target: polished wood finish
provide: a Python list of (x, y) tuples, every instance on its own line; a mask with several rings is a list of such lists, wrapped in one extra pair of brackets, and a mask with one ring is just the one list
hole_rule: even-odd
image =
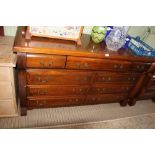
[(27, 68), (64, 68), (66, 63), (66, 56), (49, 55), (39, 54), (37, 55), (35, 54), (27, 54), (27, 58), (26, 65)]
[(154, 88), (148, 89), (152, 80), (151, 80), (155, 71), (155, 58), (150, 58), (135, 56), (130, 50), (122, 49), (116, 52), (107, 51), (105, 44), (94, 44), (91, 40), (89, 35), (85, 35), (83, 34), (81, 39), (82, 43), (81, 46), (77, 46), (75, 43), (68, 41), (46, 38), (32, 37), (30, 41), (27, 41), (24, 36), (25, 34), (25, 28), (23, 27), (18, 29), (18, 31), (15, 42), (14, 49), (18, 56), (19, 80), (19, 88), (21, 91), (20, 97), (22, 101), (21, 106), (26, 109), (67, 106), (108, 103), (115, 102), (119, 102), (121, 106), (126, 106), (127, 104), (131, 106), (135, 104), (137, 100), (150, 98), (154, 99)]
[(56, 84), (60, 85), (65, 84), (90, 84), (92, 80), (93, 76), (93, 72), (89, 71), (85, 71), (67, 70), (51, 70), (43, 69), (45, 70), (37, 69), (29, 69), (25, 72), (27, 72), (27, 83), (30, 84), (36, 84), (40, 85), (45, 84), (49, 85), (50, 84)]

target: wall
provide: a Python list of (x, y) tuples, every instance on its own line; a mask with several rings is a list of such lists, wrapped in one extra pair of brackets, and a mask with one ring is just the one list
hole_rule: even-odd
[[(134, 37), (139, 36), (140, 36), (142, 40), (143, 40), (152, 47), (155, 48), (155, 26), (131, 26), (129, 29), (128, 34)], [(16, 26), (4, 26), (4, 31), (5, 35), (11, 36), (15, 36), (17, 28)], [(84, 33), (87, 34), (91, 34), (91, 31), (93, 26), (85, 26), (84, 29)]]

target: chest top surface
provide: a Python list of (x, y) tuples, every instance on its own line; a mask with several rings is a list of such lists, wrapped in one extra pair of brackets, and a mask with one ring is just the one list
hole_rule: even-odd
[(14, 44), (14, 52), (18, 52), (35, 53), (51, 54), (62, 55), (79, 56), (84, 57), (103, 58), (108, 59), (125, 60), (132, 61), (149, 62), (155, 62), (155, 58), (151, 58), (136, 56), (132, 53), (132, 51), (124, 49), (120, 49), (119, 51), (115, 52), (109, 52), (106, 48), (105, 44), (96, 44), (92, 42), (90, 35), (84, 34), (82, 35), (81, 40), (81, 45), (79, 46), (74, 42), (70, 41), (53, 39), (50, 38), (34, 37), (30, 40), (29, 41), (25, 39), (24, 32), (26, 31), (24, 27), (19, 27), (17, 32)]
[(13, 52), (12, 47), (13, 49), (14, 37), (6, 36), (4, 37), (0, 37), (0, 66), (13, 66), (13, 68), (16, 64), (16, 56)]

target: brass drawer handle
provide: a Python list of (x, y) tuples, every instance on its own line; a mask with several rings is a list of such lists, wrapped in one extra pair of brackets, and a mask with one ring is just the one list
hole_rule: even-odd
[(123, 65), (122, 66), (121, 64), (120, 69), (123, 69)]
[(114, 65), (115, 70), (118, 66), (116, 65)]
[(76, 77), (76, 80), (79, 81), (81, 79), (78, 77)]
[(53, 62), (51, 61), (49, 61), (48, 65), (51, 66), (53, 65)]
[(89, 79), (86, 77), (84, 77), (84, 81), (87, 81)]
[(84, 63), (84, 67), (87, 68), (88, 68), (88, 63)]
[(40, 65), (44, 67), (45, 65), (44, 61), (42, 60), (40, 60)]
[(82, 92), (82, 89), (80, 87), (79, 91)]
[(80, 62), (77, 62), (76, 65), (79, 69), (80, 67)]
[(43, 80), (40, 82), (45, 83), (47, 82), (47, 80)]
[(105, 80), (105, 77), (102, 77), (102, 80)]

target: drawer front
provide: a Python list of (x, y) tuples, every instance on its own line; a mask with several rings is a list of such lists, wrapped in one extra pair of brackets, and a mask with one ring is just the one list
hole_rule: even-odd
[(10, 68), (8, 67), (0, 67), (0, 81), (10, 81), (11, 79)]
[(117, 83), (115, 82), (120, 83), (129, 83), (133, 84), (131, 83), (136, 83), (140, 76), (140, 74), (134, 73), (136, 74), (132, 73), (127, 74), (129, 73), (120, 73), (104, 72), (97, 72), (95, 79), (95, 83), (115, 83), (113, 82)]
[(100, 94), (96, 95), (88, 95), (86, 101), (87, 104), (92, 104), (103, 103), (118, 102), (125, 99), (127, 95), (128, 94), (105, 94), (101, 95)]
[(89, 84), (91, 82), (93, 75), (93, 73), (91, 72), (74, 71), (70, 70), (46, 70), (48, 69), (41, 70), (37, 70), (33, 69), (31, 70), (27, 70), (27, 78), (28, 84), (39, 84), (43, 85), (50, 84)]
[(130, 65), (131, 63), (127, 61), (121, 61), (123, 62), (112, 60), (100, 59), (90, 58), (86, 58), (76, 57), (68, 56), (67, 59), (67, 63), (66, 68), (73, 69), (86, 69), (97, 70), (118, 71), (125, 71), (130, 69)]
[(82, 86), (76, 85), (72, 86), (62, 85), (64, 86), (56, 85), (46, 85), (48, 86), (44, 85), (29, 85), (27, 88), (27, 95), (30, 96), (55, 96), (70, 95), (80, 95), (84, 94), (83, 95), (87, 93), (89, 88), (89, 86)]
[(27, 54), (27, 59), (26, 66), (32, 68), (64, 68), (65, 66), (66, 60), (66, 56), (51, 55), (37, 54)]
[(155, 92), (144, 92), (146, 93), (142, 93), (138, 98), (139, 99), (148, 99), (155, 98)]
[(84, 96), (80, 96), (68, 97), (64, 97), (58, 96), (60, 97), (44, 98), (30, 98), (26, 99), (28, 100), (28, 108), (45, 108), (56, 107), (67, 106), (82, 105), (84, 104)]
[(0, 82), (0, 99), (9, 99), (13, 97), (12, 92), (12, 87), (11, 82)]
[(118, 93), (129, 93), (133, 86), (134, 85), (125, 85), (111, 84), (96, 84), (92, 86), (91, 93), (94, 94), (103, 94)]
[(15, 108), (12, 100), (0, 100), (0, 116), (6, 116), (11, 115), (15, 115), (17, 112)]
[(131, 68), (132, 71), (139, 72), (143, 72), (148, 70), (151, 65), (150, 63), (132, 63)]

